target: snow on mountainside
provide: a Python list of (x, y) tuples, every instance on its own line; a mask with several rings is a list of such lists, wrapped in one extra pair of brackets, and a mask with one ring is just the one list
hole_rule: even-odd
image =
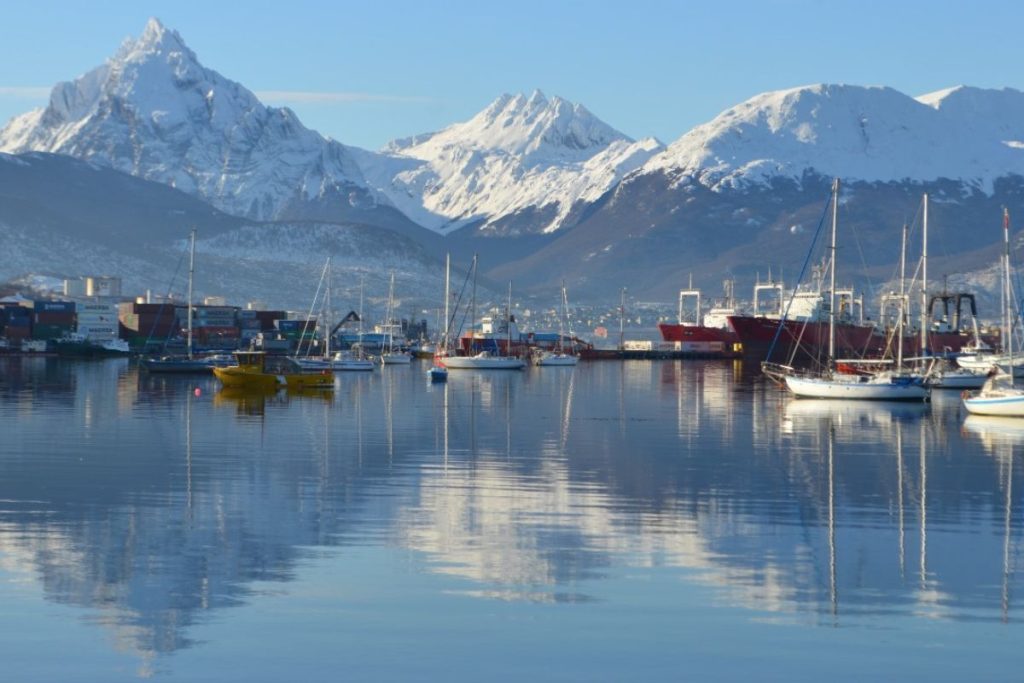
[(957, 179), (989, 192), (995, 179), (1011, 174), (1024, 175), (1024, 93), (1012, 89), (994, 90), (958, 87), (914, 99), (890, 88), (837, 85), (815, 85), (761, 94), (726, 111), (709, 122), (691, 130), (646, 164), (640, 173), (666, 172), (680, 180), (692, 176), (705, 186), (722, 189), (769, 181), (781, 177), (799, 180), (808, 169), (821, 175), (868, 181), (930, 181), (942, 178)]
[(176, 31), (166, 29), (157, 19), (151, 19), (139, 39), (126, 41), (110, 61), (71, 82), (61, 83), (53, 88), (48, 106), (17, 117), (0, 131), (0, 152), (44, 151), (70, 155), (174, 187), (203, 198), (229, 213), (256, 219), (280, 218), (293, 205), (330, 196), (353, 205), (373, 205), (374, 197), (368, 191), (350, 149), (302, 126), (291, 110), (266, 107), (246, 88), (201, 65)]
[(416, 292), (417, 301), (432, 310), (442, 297), (443, 263), (414, 239), (382, 227), (352, 223), (286, 222), (261, 223), (219, 212), (201, 200), (160, 183), (148, 181), (62, 155), (32, 153), (14, 156), (0, 153), (0, 240), (5, 248), (0, 263), (0, 282), (33, 273), (56, 278), (103, 274), (121, 276), (125, 293), (165, 292), (176, 272), (175, 292), (182, 293), (187, 265), (187, 235), (190, 228), (198, 229), (196, 295), (222, 295), (239, 304), (257, 298), (272, 305), (300, 308), (309, 304), (326, 257), (332, 255), (337, 306), (354, 305), (360, 280), (365, 280), (368, 297), (386, 292), (389, 271), (396, 271), (401, 292)]
[(592, 202), (664, 147), (657, 140), (647, 139), (635, 142), (596, 118), (585, 108), (557, 97), (547, 98), (538, 90), (530, 96), (504, 94), (468, 121), (451, 126), (439, 132), (391, 142), (380, 155), (363, 154), (358, 158), (369, 183), (412, 219), (429, 228), (446, 232), (470, 223), (481, 222), (485, 231), (502, 219), (530, 210), (555, 209), (537, 225), (535, 231), (551, 232), (562, 226), (577, 202)]

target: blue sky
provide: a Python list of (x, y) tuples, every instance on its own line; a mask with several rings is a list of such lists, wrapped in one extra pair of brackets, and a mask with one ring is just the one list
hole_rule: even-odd
[(0, 39), (0, 121), (44, 103), (51, 84), (76, 77), (113, 54), (123, 38), (140, 34), (149, 15), (178, 31), (204, 64), (258, 92), (285, 92), (267, 103), (291, 106), (306, 125), (344, 142), (374, 149), (394, 138), (435, 130), (473, 115), (501, 93), (540, 90), (580, 102), (612, 126), (633, 137), (655, 136), (668, 143), (726, 108), (760, 92), (819, 82), (884, 85), (915, 95), (959, 84), (1024, 89), (1018, 30), (1024, 23), (1024, 3), (984, 1), (775, 0), (661, 2), (653, 0), (472, 2), (437, 0), (430, 2), (218, 2), (119, 2), (98, 0), (94, 2), (5, 3)]

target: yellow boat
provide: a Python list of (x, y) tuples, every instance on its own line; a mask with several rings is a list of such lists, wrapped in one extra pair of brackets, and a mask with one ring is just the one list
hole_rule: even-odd
[(282, 388), (293, 389), (334, 389), (334, 375), (332, 369), (327, 369), (310, 372), (303, 371), (297, 362), (290, 358), (282, 356), (268, 355), (261, 351), (240, 351), (233, 353), (238, 364), (231, 366), (214, 368), (214, 374), (226, 388), (258, 389), (263, 390)]

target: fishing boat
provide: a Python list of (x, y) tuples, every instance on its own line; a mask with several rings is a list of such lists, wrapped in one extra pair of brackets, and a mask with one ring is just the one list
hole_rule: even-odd
[(828, 355), (823, 371), (816, 373), (799, 373), (789, 366), (768, 365), (767, 369), (781, 375), (788, 390), (799, 398), (865, 400), (906, 400), (923, 401), (928, 399), (931, 392), (918, 375), (902, 373), (899, 367), (896, 372), (887, 371), (851, 374), (838, 371), (836, 359), (836, 298), (835, 283), (839, 180), (833, 182), (831, 202), (832, 218), (829, 269), (829, 318)]
[[(963, 406), (970, 414), (1012, 417), (1024, 417), (1024, 389), (1017, 386), (1014, 381), (1014, 373), (998, 367), (980, 390), (972, 392), (964, 392), (962, 399)], [(1006, 344), (1005, 349), (1009, 369), (1014, 368), (1013, 328), (1014, 324), (1014, 302), (1010, 266), (1009, 217), (1008, 210), (1004, 208), (1003, 225), (1004, 238), (1003, 273), (1003, 327)]]
[(129, 356), (130, 348), (127, 341), (120, 339), (112, 339), (101, 341), (92, 340), (82, 334), (76, 333), (71, 333), (64, 337), (54, 340), (54, 349), (58, 355), (77, 357), (96, 357)]
[(275, 388), (302, 389), (334, 389), (334, 375), (332, 370), (326, 369), (314, 372), (306, 371), (293, 359), (285, 356), (269, 355), (262, 351), (235, 351), (236, 364), (228, 367), (216, 367), (212, 370), (219, 381), (226, 387), (248, 388), (265, 390)]

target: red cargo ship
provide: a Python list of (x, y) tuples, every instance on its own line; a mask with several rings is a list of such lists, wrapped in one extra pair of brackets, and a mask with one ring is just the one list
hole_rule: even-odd
[[(677, 344), (678, 350), (696, 353), (712, 353), (733, 352), (739, 339), (728, 324), (728, 317), (738, 313), (733, 300), (733, 282), (728, 279), (725, 283), (725, 301), (712, 308), (701, 319), (701, 291), (693, 288), (679, 292), (678, 323), (659, 323), (658, 327), (664, 341)], [(688, 316), (684, 310), (684, 303), (690, 299), (695, 299), (695, 306)]]

